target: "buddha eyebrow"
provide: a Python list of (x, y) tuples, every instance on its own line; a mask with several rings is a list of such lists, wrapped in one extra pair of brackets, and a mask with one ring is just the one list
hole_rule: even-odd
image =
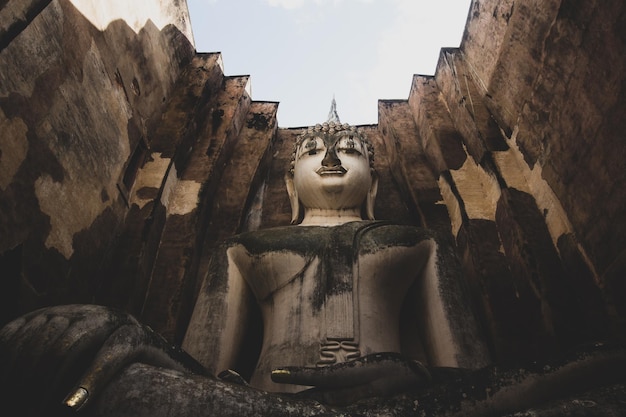
[(311, 149), (317, 147), (317, 142), (315, 138), (311, 138), (310, 140), (309, 138), (305, 144), (305, 148), (307, 149)]

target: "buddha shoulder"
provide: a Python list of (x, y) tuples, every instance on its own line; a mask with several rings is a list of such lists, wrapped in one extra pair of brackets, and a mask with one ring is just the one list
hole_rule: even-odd
[(412, 247), (425, 240), (435, 239), (434, 233), (426, 229), (412, 225), (398, 224), (386, 221), (358, 222), (363, 223), (354, 234), (354, 241), (358, 243), (359, 253), (364, 254), (371, 253), (391, 247)]
[(229, 239), (228, 246), (241, 246), (251, 255), (261, 255), (270, 252), (295, 252), (303, 255), (318, 254), (330, 244), (345, 246), (357, 245), (361, 252), (370, 252), (392, 246), (413, 246), (424, 240), (435, 238), (431, 231), (415, 226), (396, 224), (385, 221), (356, 221), (337, 226), (328, 227), (322, 226), (286, 226), (259, 230), (240, 234)]

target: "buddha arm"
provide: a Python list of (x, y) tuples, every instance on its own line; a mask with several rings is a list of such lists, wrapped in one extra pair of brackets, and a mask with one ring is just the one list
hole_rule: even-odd
[(202, 285), (183, 344), (183, 349), (189, 353), (208, 369), (210, 373), (215, 375), (226, 369), (234, 369), (242, 343), (247, 330), (251, 305), (254, 301), (252, 296), (238, 266), (234, 263), (229, 250), (232, 245), (224, 244), (216, 251), (210, 263), (209, 270)]
[(442, 239), (436, 238), (422, 242), (425, 262), (413, 294), (421, 326), (421, 334), (425, 352), (431, 366), (450, 367), (477, 368), (484, 366), (488, 363), (487, 349), (478, 326), (470, 300), (471, 296), (467, 284), (464, 280), (461, 267), (452, 245), (442, 243)]

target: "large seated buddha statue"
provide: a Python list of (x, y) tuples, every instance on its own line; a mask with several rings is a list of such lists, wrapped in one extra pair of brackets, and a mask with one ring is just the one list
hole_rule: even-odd
[[(373, 151), (365, 135), (354, 127), (333, 121), (307, 129), (298, 137), (285, 181), (292, 208), (292, 225), (239, 234), (227, 240), (213, 256), (208, 274), (198, 297), (182, 348), (174, 347), (130, 315), (103, 306), (71, 305), (45, 308), (18, 318), (0, 331), (1, 398), (4, 404), (14, 404), (23, 415), (51, 415), (76, 411), (82, 415), (134, 416), (345, 415), (452, 415), (450, 410), (467, 416), (485, 409), (495, 416), (545, 399), (529, 388), (539, 373), (528, 371), (524, 375), (493, 371), (466, 293), (454, 249), (434, 233), (418, 227), (374, 220), (373, 207), (377, 192), (377, 177), (372, 165)], [(548, 398), (551, 384), (564, 376), (546, 370)], [(258, 350), (249, 349), (250, 333), (259, 335)], [(602, 354), (591, 358), (601, 364), (613, 363)], [(528, 394), (521, 400), (512, 395), (516, 388)], [(257, 365), (246, 371), (241, 362), (252, 362)], [(495, 398), (485, 395), (491, 389)], [(259, 322), (263, 329), (252, 328)]]
[[(309, 128), (297, 138), (290, 168), (286, 175), (286, 184), (291, 203), (293, 225), (241, 234), (227, 241), (215, 258), (213, 267), (198, 299), (183, 347), (212, 372), (236, 368), (239, 342), (244, 338), (249, 300), (254, 300), (262, 316), (263, 338), (260, 354), (250, 381), (251, 386), (269, 391), (292, 392), (317, 384), (321, 368), (381, 353), (392, 353), (405, 359), (408, 367), (419, 367), (415, 359), (426, 357), (430, 365), (453, 367), (481, 366), (486, 364), (486, 353), (467, 300), (463, 300), (458, 264), (449, 248), (442, 248), (434, 233), (412, 226), (374, 220), (373, 210), (378, 180), (372, 166), (373, 152), (365, 136), (354, 127), (331, 122)], [(319, 371), (289, 371), (284, 366), (314, 368)], [(337, 373), (329, 383), (339, 385), (341, 380)], [(351, 380), (345, 385), (364, 384), (364, 380)], [(419, 339), (429, 342), (415, 346)], [(452, 322), (452, 315), (463, 322)]]

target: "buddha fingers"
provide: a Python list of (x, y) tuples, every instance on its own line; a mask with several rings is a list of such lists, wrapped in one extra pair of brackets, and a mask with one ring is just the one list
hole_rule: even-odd
[(321, 389), (326, 389), (348, 387), (366, 384), (379, 380), (392, 380), (424, 385), (428, 384), (431, 378), (427, 369), (420, 362), (404, 359), (401, 354), (385, 352), (368, 355), (351, 361), (339, 363), (323, 367), (297, 367), (291, 366), (278, 368), (272, 371), (271, 377), (273, 382), (314, 386)]
[(131, 323), (119, 327), (106, 341), (96, 355), (94, 360), (64, 401), (65, 405), (75, 410), (81, 409), (97, 393), (103, 389), (120, 370), (134, 362), (139, 362), (181, 371), (189, 370), (179, 362), (173, 359), (170, 355), (172, 349), (164, 339), (152, 331), (149, 327)]
[[(1, 358), (0, 369), (2, 393), (11, 403), (19, 406), (26, 413), (38, 407), (45, 409), (47, 404), (59, 403), (65, 390), (73, 383), (72, 378), (76, 378), (78, 369), (85, 360), (95, 353), (110, 334), (123, 323), (128, 323), (130, 316), (119, 314), (98, 306), (63, 306), (41, 309), (21, 317), (5, 326), (0, 334)], [(36, 395), (41, 400), (34, 402), (30, 399)]]

